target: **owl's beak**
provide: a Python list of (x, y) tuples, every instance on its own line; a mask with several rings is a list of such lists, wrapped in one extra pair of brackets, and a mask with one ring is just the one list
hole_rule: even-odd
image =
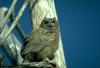
[(49, 29), (50, 34), (51, 33), (55, 33), (56, 32), (56, 28), (54, 27), (53, 27)]

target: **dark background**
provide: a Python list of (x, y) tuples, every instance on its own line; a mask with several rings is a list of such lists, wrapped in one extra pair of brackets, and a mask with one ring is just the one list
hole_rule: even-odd
[[(64, 48), (65, 55), (67, 67), (70, 68), (100, 68), (100, 1), (98, 0), (55, 0), (56, 11), (57, 11), (59, 22), (60, 23), (62, 39)], [(30, 25), (27, 25), (27, 23), (30, 23), (30, 18), (28, 14), (29, 13), (28, 9), (30, 8), (27, 8), (25, 12), (20, 21), (25, 33), (28, 34), (31, 30), (31, 29)], [(12, 1), (13, 0), (0, 0), (0, 6), (4, 6), (4, 5), (9, 7)], [(15, 14), (17, 14), (24, 0), (18, 0), (17, 6), (16, 7)], [(14, 32), (19, 38), (20, 39), (22, 38), (17, 34), (19, 33)], [(25, 28), (26, 26), (27, 28), (27, 29)]]

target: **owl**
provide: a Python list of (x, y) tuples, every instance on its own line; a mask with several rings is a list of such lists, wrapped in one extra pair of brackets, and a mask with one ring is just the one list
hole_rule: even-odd
[(24, 43), (21, 50), (21, 56), (22, 56), (24, 60), (23, 63), (26, 62), (43, 61), (46, 60), (48, 58), (49, 59), (53, 59), (54, 55), (54, 54), (58, 48), (59, 38), (59, 30), (58, 23), (56, 19), (57, 18), (44, 18), (40, 25), (39, 24), (39, 28), (33, 31), (25, 38)]

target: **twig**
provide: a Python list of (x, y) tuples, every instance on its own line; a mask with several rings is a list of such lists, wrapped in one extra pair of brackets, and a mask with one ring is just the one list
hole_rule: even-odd
[(25, 0), (23, 5), (22, 6), (22, 7), (19, 12), (18, 15), (17, 15), (15, 20), (12, 24), (10, 28), (6, 33), (7, 34), (3, 34), (5, 35), (1, 38), (0, 39), (0, 45), (5, 41), (12, 31), (18, 22), (24, 11), (29, 2), (29, 0)]
[[(8, 13), (9, 8), (5, 7), (1, 7), (0, 10), (0, 16), (1, 14), (0, 19), (0, 34), (4, 28), (6, 24), (4, 22), (3, 24), (4, 18), (4, 16), (7, 11)], [(25, 34), (21, 27), (19, 23), (17, 23), (16, 27), (15, 27), (18, 32), (22, 38), (25, 38)], [(10, 16), (7, 22), (9, 22), (11, 19), (12, 24), (13, 23), (15, 19), (14, 10), (13, 8), (13, 11), (12, 11)]]
[(17, 0), (13, 0), (13, 2), (8, 12), (7, 13), (7, 14), (4, 19), (3, 24), (4, 22), (3, 29), (7, 23), (8, 20), (12, 12), (15, 7)]
[[(19, 23), (17, 23), (16, 27), (15, 27), (18, 32), (22, 38), (25, 38), (25, 34), (21, 27)], [(14, 22), (15, 18), (14, 12), (12, 12), (11, 16), (10, 20), (11, 18), (12, 24)]]
[[(9, 36), (2, 45), (3, 45), (3, 49), (5, 49), (7, 50), (4, 50), (5, 56), (7, 55), (7, 56), (14, 65), (14, 63), (17, 64), (18, 63), (19, 65), (22, 61), (22, 58), (18, 55), (20, 55), (20, 50), (22, 45), (21, 44), (17, 39), (13, 33), (12, 32)], [(4, 15), (8, 10), (8, 8), (6, 7), (1, 7), (0, 10), (1, 10), (0, 15), (1, 13), (0, 20), (0, 27), (1, 29), (3, 25), (4, 27), (4, 23), (2, 22), (4, 19)], [(6, 25), (2, 31), (0, 35), (2, 38), (3, 36), (9, 29), (8, 25)], [(8, 21), (9, 21), (9, 20), (8, 19)], [(17, 59), (18, 59), (18, 60), (17, 61)], [(20, 62), (19, 63), (19, 61), (20, 61)]]

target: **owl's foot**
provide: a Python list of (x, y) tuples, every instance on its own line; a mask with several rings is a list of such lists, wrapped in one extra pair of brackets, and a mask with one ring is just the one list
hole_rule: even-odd
[(48, 59), (49, 58), (46, 58), (42, 61), (49, 63), (47, 64), (51, 64), (53, 67), (57, 67), (56, 62), (53, 61)]

